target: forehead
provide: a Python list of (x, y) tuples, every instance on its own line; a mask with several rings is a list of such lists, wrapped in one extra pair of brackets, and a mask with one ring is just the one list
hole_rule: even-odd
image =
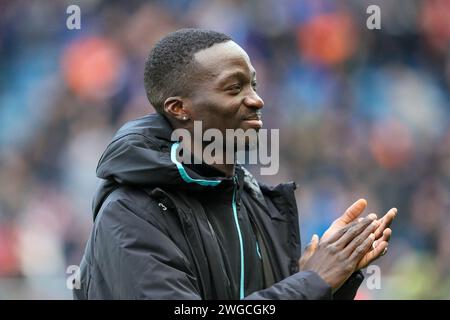
[(201, 50), (194, 55), (197, 64), (201, 66), (202, 71), (206, 72), (211, 75), (216, 77), (230, 71), (240, 71), (252, 74), (254, 73), (254, 69), (246, 52), (239, 45), (232, 41), (227, 41), (227, 42), (216, 44), (207, 49)]

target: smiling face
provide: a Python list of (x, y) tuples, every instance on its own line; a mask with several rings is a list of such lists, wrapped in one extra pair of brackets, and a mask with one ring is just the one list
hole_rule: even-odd
[(263, 101), (256, 92), (256, 73), (246, 52), (232, 40), (222, 43), (216, 44), (209, 48), (197, 52), (194, 57), (196, 64), (195, 78), (196, 83), (194, 91), (184, 101), (183, 105), (186, 113), (192, 121), (202, 121), (203, 130), (214, 128), (218, 129), (225, 135), (225, 129), (260, 129), (262, 125), (261, 116), (261, 109), (264, 105)]

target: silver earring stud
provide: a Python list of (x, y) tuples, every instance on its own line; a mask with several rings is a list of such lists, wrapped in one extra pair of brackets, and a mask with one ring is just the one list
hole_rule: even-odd
[(182, 116), (184, 117), (181, 119), (186, 120), (188, 119), (187, 116)]

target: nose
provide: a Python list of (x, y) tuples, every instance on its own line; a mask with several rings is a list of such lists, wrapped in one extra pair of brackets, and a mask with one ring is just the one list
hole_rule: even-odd
[(264, 102), (260, 96), (254, 91), (252, 93), (245, 97), (244, 102), (245, 105), (250, 108), (256, 109), (260, 109), (264, 107)]

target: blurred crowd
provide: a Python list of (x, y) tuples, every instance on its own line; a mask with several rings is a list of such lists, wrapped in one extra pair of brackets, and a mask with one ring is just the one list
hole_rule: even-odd
[[(115, 131), (126, 121), (155, 111), (146, 99), (143, 84), (143, 65), (152, 45), (168, 32), (185, 27), (200, 27), (226, 32), (247, 51), (257, 72), (260, 94), (265, 101), (263, 118), (266, 128), (280, 128), (280, 170), (277, 175), (257, 177), (269, 185), (289, 180), (297, 181), (302, 244), (306, 245), (314, 232), (320, 234), (352, 203), (363, 196), (369, 202), (367, 213), (383, 214), (393, 206), (399, 209), (388, 254), (375, 263), (380, 269), (381, 287), (375, 288), (362, 284), (358, 299), (450, 299), (450, 1), (444, 0), (351, 0), (345, 1), (295, 0), (221, 1), (217, 0), (119, 1), (92, 0), (86, 1), (10, 1), (0, 3), (0, 298), (62, 299), (71, 298), (71, 292), (66, 286), (68, 266), (79, 264), (92, 224), (91, 203), (98, 181), (95, 175), (96, 164)], [(75, 3), (81, 8), (81, 30), (68, 30), (66, 7)], [(377, 4), (381, 10), (381, 30), (369, 30), (366, 25), (368, 5)]]

